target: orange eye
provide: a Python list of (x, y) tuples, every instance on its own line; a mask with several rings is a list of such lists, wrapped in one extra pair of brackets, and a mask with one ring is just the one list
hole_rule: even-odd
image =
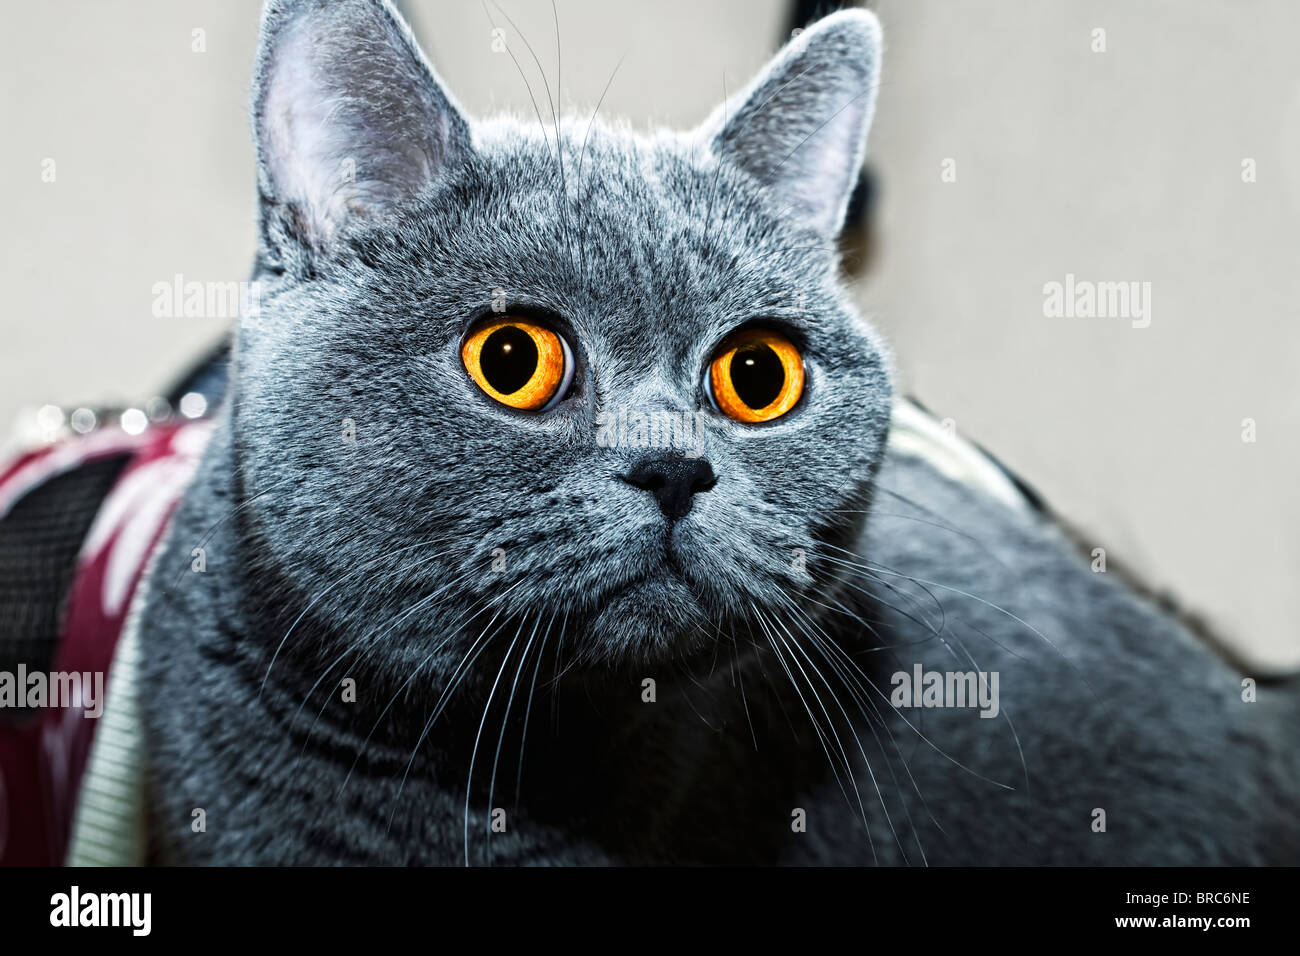
[(476, 327), (462, 345), (461, 353), (464, 366), (475, 383), (493, 399), (510, 407), (523, 410), (543, 410), (558, 397), (562, 397), (572, 379), (573, 363), (571, 352), (563, 338), (543, 325), (527, 318), (506, 316), (485, 321)]
[(707, 378), (711, 396), (720, 411), (735, 420), (747, 423), (767, 422), (783, 416), (792, 409), (802, 395), (805, 375), (800, 353), (786, 337), (770, 329), (749, 329), (729, 337), (714, 355)]

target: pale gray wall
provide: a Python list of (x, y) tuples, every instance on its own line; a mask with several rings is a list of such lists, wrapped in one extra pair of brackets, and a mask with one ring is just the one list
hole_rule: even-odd
[[(1300, 70), (1293, 52), (1300, 5), (1285, 3), (884, 0), (885, 80), (870, 150), (881, 182), (879, 251), (859, 298), (895, 345), (904, 385), (1026, 477), (1112, 556), (1202, 611), (1261, 664), (1300, 664), (1298, 432), (1300, 192)], [(255, 0), (54, 0), (10, 7), (0, 41), (4, 74), (0, 184), (7, 212), (0, 247), (7, 301), (1, 320), (0, 425), (28, 404), (143, 400), (222, 330), (213, 320), (153, 318), (151, 286), (179, 272), (192, 279), (241, 280), (252, 254), (253, 178), (244, 107), (258, 11)], [(784, 27), (785, 5), (775, 0), (559, 1), (566, 108), (590, 110), (619, 57), (627, 56), (601, 111), (637, 122), (692, 125), (758, 67)], [(407, 3), (433, 60), (470, 112), (532, 111), (514, 64), (490, 50), (490, 25), (479, 0)], [(1069, 272), (1083, 279), (1152, 282), (1152, 324), (1137, 330), (1121, 319), (1045, 319), (1041, 287)], [(505, 6), (556, 81), (550, 4), (509, 0)], [(1258, 442), (1241, 442), (1241, 419), (1258, 422)], [(1258, 182), (1240, 181), (1245, 156), (1257, 160)], [(1095, 27), (1106, 29), (1107, 52), (1090, 51)], [(40, 182), (44, 158), (56, 160), (56, 182)], [(956, 162), (957, 182), (941, 181), (941, 162)], [(195, 28), (205, 30), (206, 53), (191, 52)]]
[[(890, 2), (881, 5), (887, 39), (886, 84), (871, 145), (883, 172), (882, 255), (861, 296), (894, 342), (908, 383), (929, 405), (1025, 475), (1053, 504), (1087, 528), (1094, 543), (1159, 585), (1171, 587), (1229, 635), (1277, 661), (1300, 662), (1300, 493), (1300, 320), (1300, 61), (1295, 54), (1300, 4), (1189, 2)], [(1139, 280), (1152, 282), (1152, 325), (1141, 330), (1120, 319), (1045, 319), (1042, 288), (1070, 273), (1092, 280)], [(1241, 161), (1249, 156), (1257, 163), (1257, 183), (1242, 183)], [(1243, 418), (1257, 420), (1257, 443), (1241, 442)], [(956, 159), (957, 182), (941, 182), (943, 159)], [(1106, 29), (1106, 53), (1090, 51), (1095, 27)]]

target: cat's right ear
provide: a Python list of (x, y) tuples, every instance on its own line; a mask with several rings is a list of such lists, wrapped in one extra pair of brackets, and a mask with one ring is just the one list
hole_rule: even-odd
[(269, 0), (264, 13), (253, 87), (252, 118), (257, 149), (261, 231), (260, 259), (264, 268), (309, 275), (314, 258), (326, 249), (349, 218), (383, 216), (464, 158), (471, 148), (468, 123), (423, 56), (410, 31), (387, 0)]
[(738, 167), (764, 186), (788, 211), (790, 218), (829, 240), (839, 233), (854, 184), (859, 174), (878, 87), (882, 44), (880, 24), (874, 14), (860, 8), (838, 11), (815, 22), (787, 44), (749, 86), (705, 121), (702, 131), (718, 160)]

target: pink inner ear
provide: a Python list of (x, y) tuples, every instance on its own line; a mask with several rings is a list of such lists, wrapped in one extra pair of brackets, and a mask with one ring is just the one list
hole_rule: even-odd
[(303, 214), (301, 222), (309, 231), (309, 239), (315, 246), (330, 240), (353, 198), (343, 164), (347, 147), (333, 126), (347, 130), (347, 122), (331, 124), (331, 109), (336, 95), (316, 72), (313, 60), (314, 45), (308, 25), (300, 22), (287, 26), (270, 71), (264, 104), (263, 158), (280, 200), (295, 204)]

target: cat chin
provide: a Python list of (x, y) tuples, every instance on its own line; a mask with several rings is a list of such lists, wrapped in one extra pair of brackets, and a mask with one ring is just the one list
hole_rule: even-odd
[(695, 592), (679, 576), (664, 573), (652, 579), (634, 582), (605, 597), (600, 608), (583, 622), (581, 640), (585, 657), (595, 662), (619, 664), (662, 659), (669, 656), (678, 657), (697, 648), (713, 633), (709, 615)]

